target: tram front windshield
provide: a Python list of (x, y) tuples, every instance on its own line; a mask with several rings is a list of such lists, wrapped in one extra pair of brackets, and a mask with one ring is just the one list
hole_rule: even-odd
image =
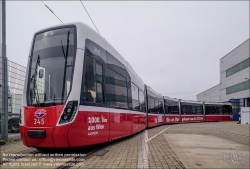
[(75, 55), (75, 41), (74, 37), (75, 29), (72, 27), (65, 28), (57, 29), (41, 33), (36, 35), (34, 40), (33, 49), (30, 62), (28, 79), (27, 102), (28, 106), (42, 107), (49, 106), (64, 104), (70, 92), (71, 88)]

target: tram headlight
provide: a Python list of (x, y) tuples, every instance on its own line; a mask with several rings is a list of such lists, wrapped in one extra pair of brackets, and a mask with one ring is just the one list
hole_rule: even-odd
[(68, 117), (65, 113), (63, 116), (64, 121), (65, 120), (69, 119), (68, 118)]
[(71, 112), (71, 108), (68, 108), (67, 111), (67, 113), (70, 113)]
[(78, 101), (69, 101), (66, 106), (64, 110), (60, 120), (59, 123), (60, 124), (71, 122), (74, 118), (77, 111), (78, 103)]

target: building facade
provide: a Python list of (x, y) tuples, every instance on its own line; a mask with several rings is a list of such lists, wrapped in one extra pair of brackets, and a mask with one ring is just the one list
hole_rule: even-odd
[(231, 102), (233, 106), (233, 111), (236, 116), (240, 110), (240, 107), (250, 107), (250, 67), (249, 44), (249, 39), (243, 43), (226, 55), (220, 59), (220, 84), (217, 85), (209, 89), (202, 92), (197, 95), (197, 101), (216, 102)]
[(10, 99), (8, 99), (12, 102), (8, 104), (11, 105), (12, 105), (12, 113), (20, 113), (20, 109), (22, 104), (22, 97), (24, 85), (25, 78), (26, 72), (26, 67), (22, 66), (11, 61), (8, 61), (8, 84), (10, 93), (9, 94)]
[[(7, 63), (7, 69), (8, 89), (8, 113), (7, 111), (8, 117), (8, 132), (19, 132), (19, 121), (20, 111), (22, 104), (22, 96), (24, 85), (25, 76), (26, 72), (26, 68), (13, 62), (8, 60)], [(2, 75), (3, 70), (2, 65), (2, 59), (0, 56), (0, 102), (3, 102), (2, 98), (3, 99), (7, 99), (4, 97), (2, 97), (3, 93), (2, 86), (3, 82)], [(0, 128), (6, 123), (2, 121), (2, 114), (0, 117)], [(0, 104), (0, 113), (3, 113), (2, 104)], [(2, 129), (0, 129), (0, 134), (2, 134)]]
[[(8, 60), (8, 67), (7, 65), (8, 71), (8, 112), (11, 113), (20, 113), (20, 110), (22, 102), (22, 96), (24, 85), (25, 76), (26, 72), (26, 67), (20, 65)], [(2, 101), (2, 91), (0, 88), (0, 101)], [(1, 64), (0, 65), (0, 74), (2, 74), (2, 64)], [(0, 87), (1, 89), (2, 79), (2, 78), (0, 78)], [(1, 58), (0, 56), (0, 63), (1, 63)], [(2, 77), (1, 75), (0, 77)]]

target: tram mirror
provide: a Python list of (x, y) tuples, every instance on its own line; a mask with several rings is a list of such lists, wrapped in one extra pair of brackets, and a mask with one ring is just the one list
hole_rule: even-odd
[(39, 72), (39, 78), (43, 78), (44, 74), (44, 69), (40, 69)]

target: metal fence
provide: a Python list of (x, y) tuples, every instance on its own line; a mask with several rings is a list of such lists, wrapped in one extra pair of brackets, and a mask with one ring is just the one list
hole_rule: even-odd
[[(26, 67), (20, 65), (8, 60), (8, 67), (7, 65), (8, 73), (8, 132), (11, 133), (15, 132), (15, 133), (19, 132), (19, 121), (20, 111), (22, 103), (22, 94), (24, 86), (25, 75), (26, 71)], [(0, 103), (2, 103), (2, 90), (1, 86), (2, 82), (2, 59), (0, 56)], [(2, 112), (0, 112), (0, 119), (5, 114)], [(2, 111), (1, 104), (0, 105), (0, 111)], [(0, 121), (0, 122), (1, 124), (3, 122), (2, 121)]]

